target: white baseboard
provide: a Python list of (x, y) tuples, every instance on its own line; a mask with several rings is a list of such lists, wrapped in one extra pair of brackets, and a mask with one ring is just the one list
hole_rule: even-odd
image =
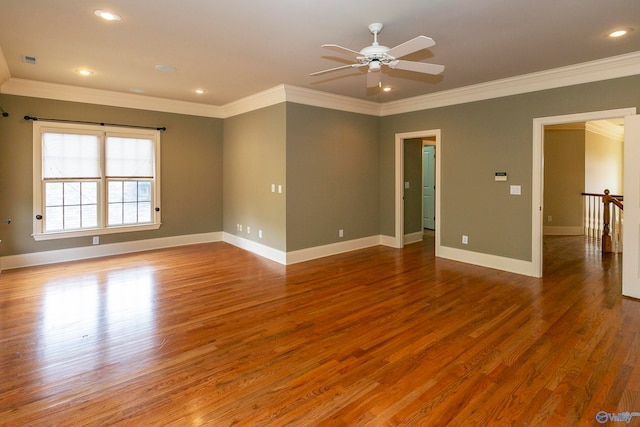
[(368, 237), (341, 242), (315, 247), (289, 252), (286, 253), (286, 264), (292, 264), (311, 260), (328, 256), (365, 248), (382, 244), (380, 236), (377, 235)]
[(287, 254), (284, 252), (259, 243), (248, 239), (225, 232), (223, 234), (223, 241), (232, 245), (248, 251), (255, 254), (279, 263), (285, 265), (286, 265), (286, 258)]
[(581, 226), (543, 226), (543, 235), (555, 235), (560, 236), (565, 235), (569, 236), (584, 235), (584, 228)]
[[(278, 263), (285, 265), (293, 264), (374, 246), (379, 245), (395, 247), (395, 237), (378, 235), (288, 252), (281, 251), (253, 241), (224, 232), (212, 232), (192, 235), (178, 236), (117, 243), (89, 246), (0, 257), (0, 270), (11, 269), (93, 258), (172, 247), (223, 241)], [(438, 252), (439, 257), (495, 269), (536, 277), (537, 273), (533, 271), (533, 266), (531, 262), (478, 253), (459, 249), (441, 246)], [(409, 239), (416, 238), (413, 233), (409, 235)]]
[(0, 270), (19, 268), (101, 257), (171, 247), (222, 241), (222, 232), (211, 232), (198, 234), (149, 239), (126, 242), (96, 245), (15, 255), (0, 257)]
[(403, 237), (403, 241), (405, 245), (421, 241), (423, 240), (423, 236), (424, 232), (422, 231), (406, 234)]
[(438, 256), (452, 260), (476, 265), (489, 268), (520, 274), (533, 277), (538, 277), (538, 272), (535, 270), (532, 262), (502, 257), (488, 254), (484, 254), (450, 247), (441, 246), (439, 251)]

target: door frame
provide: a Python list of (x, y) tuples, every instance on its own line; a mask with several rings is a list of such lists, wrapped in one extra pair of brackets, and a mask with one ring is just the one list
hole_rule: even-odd
[(441, 179), (441, 162), (442, 154), (441, 129), (433, 129), (419, 131), (400, 133), (395, 134), (395, 232), (394, 247), (399, 248), (404, 247), (404, 203), (403, 199), (404, 193), (404, 140), (411, 139), (429, 137), (435, 137), (435, 141), (431, 145), (435, 146), (437, 152), (435, 165), (436, 171), (435, 192), (436, 190), (435, 203), (436, 226), (435, 235), (435, 255), (438, 256), (440, 251), (441, 217), (440, 213)]
[(533, 118), (533, 156), (532, 179), (532, 250), (531, 275), (538, 278), (543, 276), (543, 210), (544, 190), (544, 126), (549, 125), (619, 118), (636, 114), (636, 107), (627, 108), (554, 116), (537, 118)]

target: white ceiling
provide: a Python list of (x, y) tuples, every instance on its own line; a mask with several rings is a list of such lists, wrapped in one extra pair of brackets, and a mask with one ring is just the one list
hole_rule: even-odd
[[(7, 78), (55, 83), (127, 93), (141, 88), (146, 96), (214, 105), (224, 105), (250, 95), (284, 84), (376, 102), (387, 102), (619, 55), (640, 50), (640, 0), (634, 0), (294, 0), (1, 0), (0, 6), (0, 84)], [(433, 76), (395, 70), (385, 71), (383, 83), (395, 88), (390, 94), (367, 88), (363, 69), (348, 69), (313, 77), (309, 73), (346, 64), (352, 58), (320, 47), (323, 43), (333, 43), (356, 50), (372, 44), (372, 36), (366, 27), (375, 21), (385, 24), (379, 38), (381, 44), (392, 47), (418, 35), (433, 37), (436, 46), (402, 58), (446, 65), (443, 75)], [(94, 9), (109, 9), (123, 16), (120, 22), (104, 22), (94, 15)], [(621, 28), (635, 28), (627, 37), (613, 40), (605, 36), (610, 30)], [(73, 72), (82, 67), (90, 68), (95, 74), (87, 78)], [(172, 65), (177, 70), (171, 73), (155, 70), (155, 65)], [(23, 62), (22, 55), (36, 56), (36, 66)], [(206, 88), (207, 94), (195, 95), (195, 88)]]

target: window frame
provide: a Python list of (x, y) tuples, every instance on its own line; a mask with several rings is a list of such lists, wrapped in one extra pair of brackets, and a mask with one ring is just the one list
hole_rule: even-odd
[[(104, 126), (81, 124), (42, 122), (33, 121), (33, 238), (37, 241), (101, 235), (159, 229), (161, 225), (160, 180), (160, 151), (161, 139), (159, 130), (149, 129), (123, 128), (115, 126)], [(94, 228), (54, 231), (45, 232), (45, 194), (44, 187), (46, 181), (43, 177), (43, 133), (60, 133), (90, 135), (98, 136), (100, 147), (100, 176), (98, 180), (98, 226)], [(110, 180), (106, 175), (106, 166), (105, 149), (107, 137), (115, 137), (145, 139), (151, 140), (153, 147), (153, 176), (151, 180), (151, 222), (140, 224), (123, 224), (112, 226), (107, 225), (108, 217), (107, 213), (108, 205), (108, 184)], [(129, 179), (137, 179), (135, 176)]]

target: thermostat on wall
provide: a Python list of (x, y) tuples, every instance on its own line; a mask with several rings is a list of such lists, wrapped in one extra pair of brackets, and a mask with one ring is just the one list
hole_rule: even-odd
[(495, 172), (495, 181), (507, 181), (507, 173), (505, 172)]

